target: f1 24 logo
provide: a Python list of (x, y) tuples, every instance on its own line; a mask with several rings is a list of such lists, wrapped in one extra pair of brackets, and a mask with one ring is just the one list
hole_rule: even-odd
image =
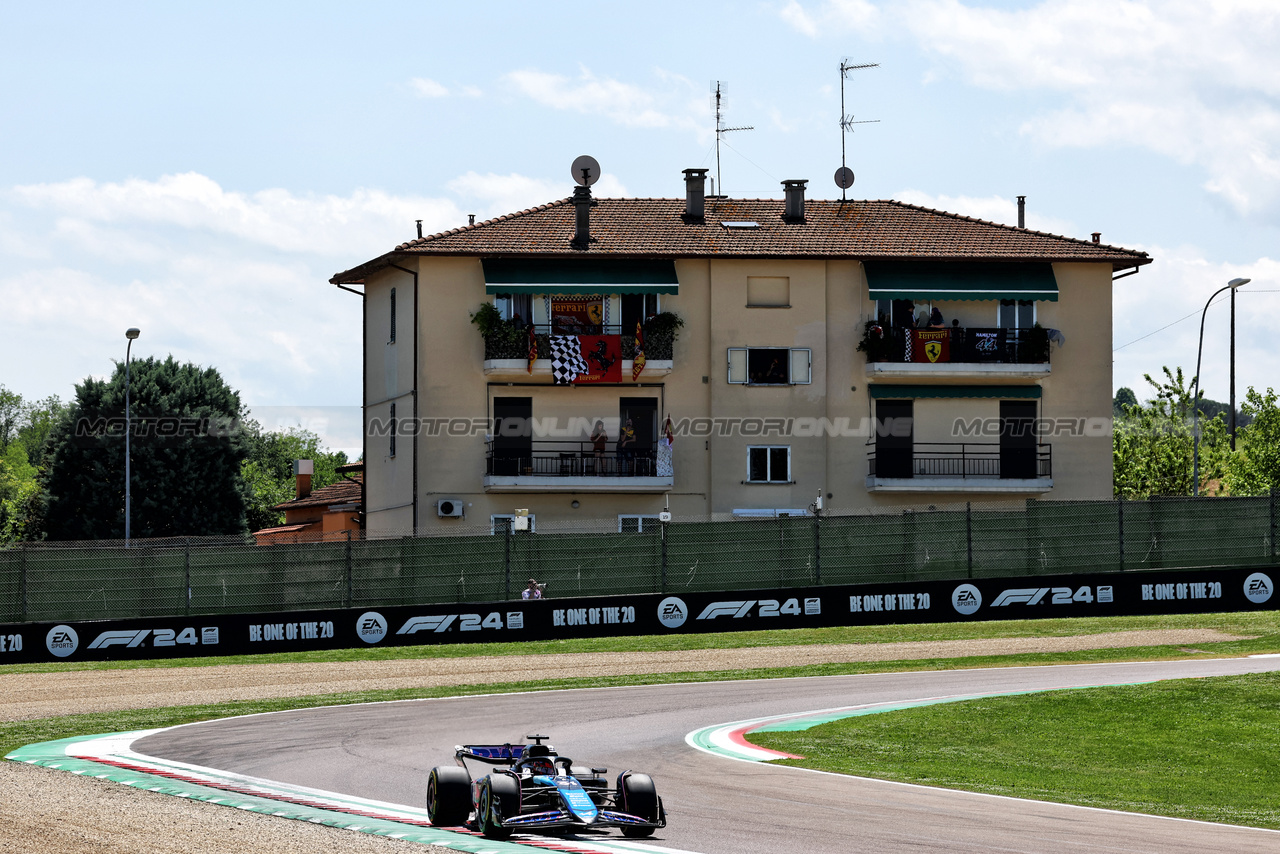
[(991, 608), (1018, 604), (1025, 604), (1031, 606), (1042, 604), (1051, 595), (1049, 602), (1054, 605), (1070, 605), (1074, 603), (1094, 603), (1092, 588), (1088, 586), (1082, 586), (1074, 592), (1069, 587), (1008, 589), (1001, 592), (991, 604)]
[(713, 602), (705, 607), (696, 619), (703, 620), (711, 620), (722, 616), (737, 619), (749, 616), (755, 607), (759, 617), (774, 617), (782, 615), (800, 616), (801, 611), (798, 599), (792, 598), (781, 603), (777, 600), (753, 600)]

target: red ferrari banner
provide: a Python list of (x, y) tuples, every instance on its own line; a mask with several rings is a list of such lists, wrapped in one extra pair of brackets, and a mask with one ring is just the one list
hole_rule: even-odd
[(913, 329), (912, 362), (950, 362), (951, 329)]
[(592, 383), (621, 382), (621, 335), (583, 335), (579, 337), (582, 356), (588, 364), (588, 372), (579, 374), (574, 382), (579, 384)]
[(553, 297), (551, 303), (551, 332), (555, 335), (597, 335), (602, 332), (603, 316), (603, 300), (598, 295), (588, 297)]

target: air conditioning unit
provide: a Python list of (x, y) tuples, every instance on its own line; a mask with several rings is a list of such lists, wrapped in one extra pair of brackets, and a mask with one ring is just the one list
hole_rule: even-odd
[(464, 504), (460, 500), (454, 499), (442, 499), (437, 502), (437, 512), (439, 517), (464, 517)]

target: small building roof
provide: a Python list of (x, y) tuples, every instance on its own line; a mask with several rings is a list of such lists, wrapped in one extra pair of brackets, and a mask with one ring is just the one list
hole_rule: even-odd
[(1116, 271), (1148, 264), (1153, 259), (1145, 252), (992, 222), (892, 200), (806, 200), (804, 222), (785, 222), (783, 200), (706, 198), (706, 216), (699, 220), (686, 217), (684, 199), (597, 199), (590, 215), (591, 245), (585, 250), (574, 247), (575, 209), (568, 198), (400, 244), (392, 251), (330, 278), (332, 284), (362, 283), (367, 275), (395, 261), (417, 255), (500, 257), (795, 258), (928, 259), (943, 261), (1106, 262)]
[(346, 479), (315, 489), (308, 497), (294, 499), (275, 505), (272, 509), (285, 510), (344, 504), (359, 504), (361, 500), (362, 482), (362, 473), (351, 479)]

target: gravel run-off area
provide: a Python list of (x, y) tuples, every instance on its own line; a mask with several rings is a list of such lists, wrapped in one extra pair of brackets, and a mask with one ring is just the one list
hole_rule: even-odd
[[(11, 674), (0, 671), (0, 720), (13, 721), (62, 715), (388, 689), (510, 682), (515, 661), (522, 678), (533, 681), (575, 677), (749, 669), (880, 660), (910, 660), (1167, 645), (1189, 646), (1237, 639), (1209, 629), (1121, 632), (1058, 638), (1017, 638), (959, 641), (769, 647), (679, 652), (577, 654), (455, 659), (419, 659), (347, 663), (225, 665)], [(13, 762), (0, 762), (0, 850), (17, 854), (89, 854), (94, 851), (139, 854), (215, 854), (242, 852), (356, 854), (393, 851), (441, 854), (448, 850), (165, 796), (122, 785)]]

